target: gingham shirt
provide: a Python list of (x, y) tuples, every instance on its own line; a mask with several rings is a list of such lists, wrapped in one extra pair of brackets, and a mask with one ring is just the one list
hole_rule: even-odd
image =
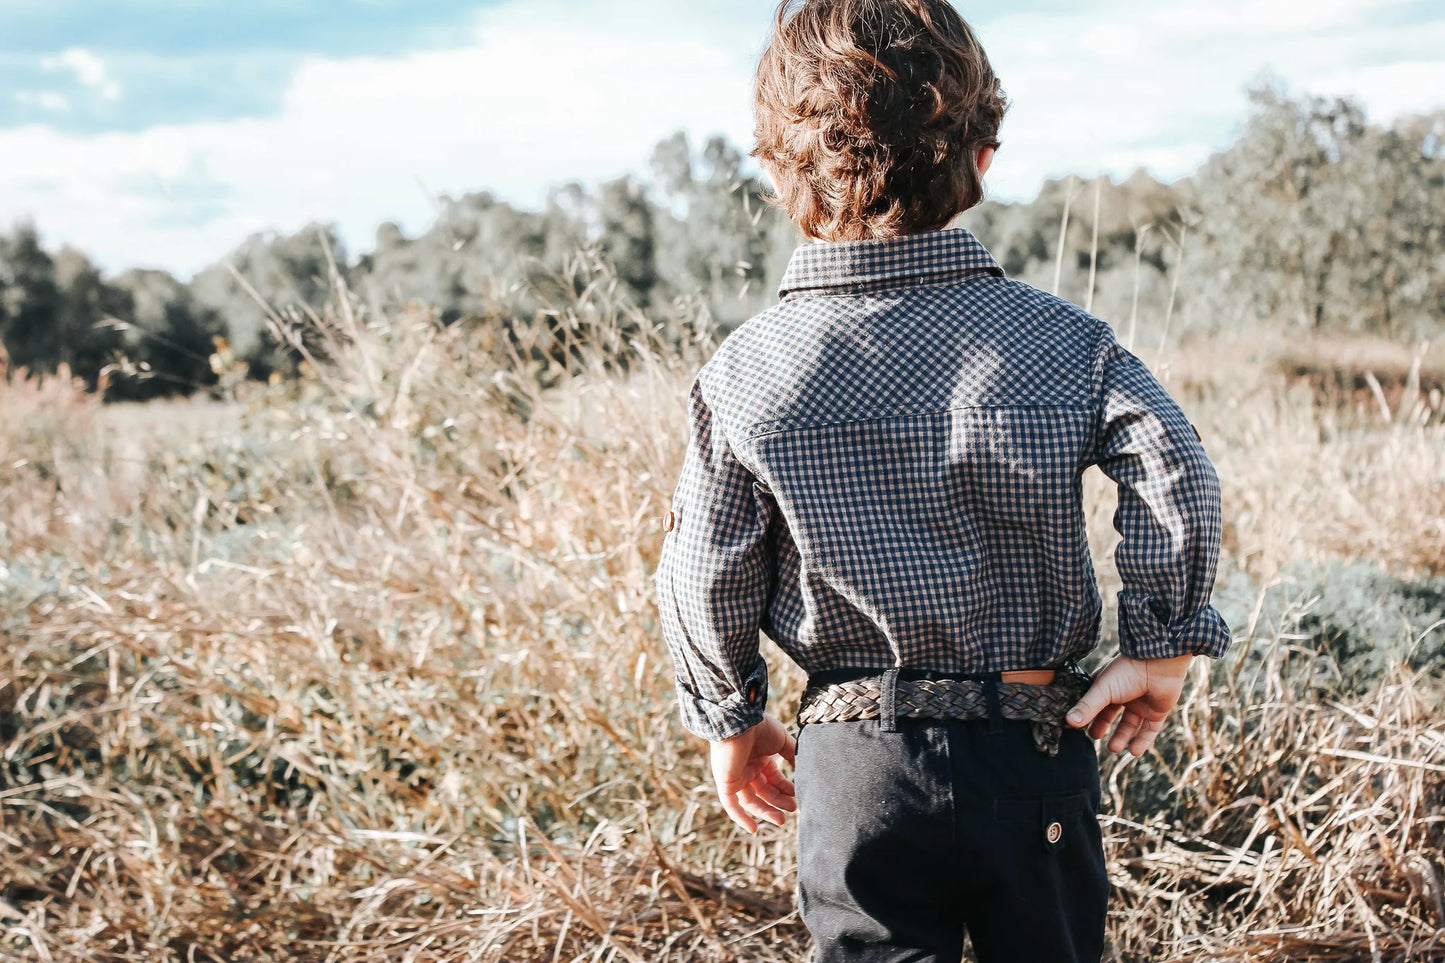
[(1093, 464), (1118, 483), (1119, 640), (1122, 654), (1145, 658), (1224, 654), (1232, 634), (1210, 602), (1221, 539), (1220, 483), (1194, 428), (1146, 366), (1117, 341), (1110, 326), (1071, 303), (1009, 277), (967, 228), (953, 227), (894, 239), (800, 243), (782, 278), (779, 303), (734, 329), (698, 372), (687, 397), (690, 437), (664, 528), (654, 584), (661, 628), (674, 664), (683, 725), (711, 741), (734, 736), (762, 720), (768, 670), (758, 651), (761, 630), (806, 671), (900, 667), (967, 673), (1059, 666), (1092, 650), (1099, 637), (1101, 605), (1081, 501), (1081, 475)]

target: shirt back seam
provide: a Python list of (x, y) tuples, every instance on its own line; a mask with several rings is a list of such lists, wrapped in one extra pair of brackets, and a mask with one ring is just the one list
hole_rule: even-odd
[(1060, 410), (1091, 414), (1092, 406), (1085, 404), (1051, 403), (1000, 403), (996, 404), (971, 404), (953, 405), (941, 408), (912, 406), (889, 409), (875, 415), (834, 419), (829, 421), (790, 425), (777, 423), (782, 419), (757, 423), (744, 429), (743, 438), (749, 441), (768, 435), (794, 431), (801, 431), (886, 420), (904, 415), (917, 414), (929, 414), (940, 415), (955, 411), (970, 410)]

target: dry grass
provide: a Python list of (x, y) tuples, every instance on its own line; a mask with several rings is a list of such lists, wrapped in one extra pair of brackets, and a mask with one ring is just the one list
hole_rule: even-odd
[[(310, 324), (321, 358), (300, 386), (251, 387), (234, 408), (209, 409), (191, 431), (143, 437), (138, 421), (102, 409), (61, 383), (0, 385), (0, 633), (0, 956), (24, 960), (798, 961), (807, 938), (792, 909), (793, 826), (744, 836), (723, 817), (708, 789), (700, 748), (676, 724), (671, 674), (650, 598), (662, 513), (681, 464), (686, 383), (714, 342), (655, 325), (619, 304), (594, 265), (578, 264), (579, 298), (513, 344), (492, 318), (442, 329), (426, 312), (367, 319), (345, 304)], [(1439, 681), (1396, 670), (1365, 697), (1338, 702), (1299, 669), (1317, 659), (1284, 624), (1243, 626), (1235, 655), (1198, 680), (1158, 755), (1108, 766), (1108, 832), (1116, 892), (1110, 954), (1118, 960), (1445, 960), (1440, 851), (1445, 810), (1445, 754)], [(1414, 425), (1331, 435), (1313, 399), (1268, 386), (1204, 396), (1193, 409), (1229, 484), (1230, 565), (1262, 576), (1285, 560), (1362, 553), (1438, 569), (1442, 445), (1435, 429)], [(802, 680), (773, 649), (778, 712), (789, 718)], [(1107, 554), (1107, 501), (1093, 510), (1101, 556)], [(573, 353), (572, 372), (540, 359)]]
[[(1336, 558), (1365, 558), (1406, 574), (1427, 575), (1445, 571), (1445, 395), (1428, 390), (1431, 353), (1368, 339), (1358, 340), (1353, 356), (1348, 343), (1337, 339), (1314, 342), (1267, 332), (1251, 338), (1227, 337), (1188, 343), (1179, 353), (1163, 357), (1145, 354), (1170, 389), (1184, 399), (1226, 486), (1226, 561), (1268, 584), (1288, 561)], [(1322, 391), (1321, 386), (1368, 375), (1382, 390), (1352, 394)], [(1416, 357), (1426, 362), (1412, 381), (1409, 371)]]

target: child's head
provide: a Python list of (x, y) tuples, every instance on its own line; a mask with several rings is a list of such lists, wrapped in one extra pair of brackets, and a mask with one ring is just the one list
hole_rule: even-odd
[(947, 0), (780, 0), (772, 36), (758, 66), (755, 85), (756, 155), (773, 181), (778, 195), (768, 200), (782, 208), (807, 236), (827, 240), (883, 238), (937, 229), (982, 200), (982, 170), (990, 161), (1007, 102), (985, 54), (972, 31)]

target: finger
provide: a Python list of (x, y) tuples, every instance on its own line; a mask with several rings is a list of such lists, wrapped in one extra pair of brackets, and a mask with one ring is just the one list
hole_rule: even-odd
[(795, 790), (790, 781), (783, 777), (776, 757), (769, 757), (764, 763), (757, 778), (751, 784), (752, 788), (766, 799), (766, 792), (792, 799), (795, 794)]
[(738, 797), (743, 807), (753, 816), (778, 826), (784, 825), (785, 819), (785, 813), (759, 797), (756, 791), (750, 787), (739, 793)]
[(766, 781), (779, 791), (791, 796), (796, 794), (795, 786), (781, 771), (775, 762), (770, 762), (770, 764), (764, 767), (763, 774), (766, 778)]
[(724, 794), (719, 796), (721, 802), (726, 812), (733, 821), (747, 832), (751, 834), (757, 831), (757, 823), (749, 813), (744, 809), (733, 795)]
[(1108, 706), (1119, 700), (1114, 697), (1114, 686), (1106, 668), (1067, 714), (1066, 720), (1069, 725), (1075, 728), (1081, 728), (1090, 722)]
[(1103, 669), (1090, 687), (1070, 711), (1066, 718), (1069, 725), (1075, 728), (1082, 728), (1090, 722), (1109, 705), (1127, 703), (1141, 695), (1143, 691), (1137, 691), (1140, 681), (1116, 661)]
[(1136, 757), (1140, 756), (1150, 748), (1163, 728), (1163, 718), (1144, 720), (1138, 734), (1134, 737), (1129, 746), (1130, 753)]
[(1108, 744), (1109, 751), (1117, 753), (1123, 751), (1138, 732), (1143, 722), (1142, 717), (1135, 711), (1131, 709), (1126, 709)]
[(795, 765), (795, 760), (797, 743), (795, 737), (788, 735), (781, 754), (786, 761), (791, 765)]
[(1114, 722), (1123, 710), (1122, 706), (1112, 705), (1104, 708), (1088, 727), (1088, 735), (1094, 739), (1101, 739), (1106, 735), (1110, 724)]
[(1123, 710), (1123, 706), (1111, 705), (1103, 709), (1088, 726), (1088, 734), (1095, 739), (1105, 738), (1111, 724), (1116, 721), (1118, 717)]
[(797, 803), (795, 797), (778, 789), (768, 782), (760, 781), (755, 783), (753, 789), (758, 798), (775, 809), (787, 812), (794, 812), (797, 808)]
[(779, 826), (784, 824), (788, 810), (782, 809), (765, 799), (756, 788), (751, 787), (741, 794), (741, 800), (750, 813), (756, 817)]

